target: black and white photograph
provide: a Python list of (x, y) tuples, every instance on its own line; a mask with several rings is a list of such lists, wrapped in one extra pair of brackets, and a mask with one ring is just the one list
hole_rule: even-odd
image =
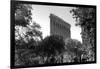
[(30, 1), (32, 2), (24, 1), (18, 1), (14, 0), (16, 1), (11, 1), (11, 67), (18, 68), (34, 67), (51, 66), (68, 65), (83, 64), (87, 64), (96, 63), (96, 6), (92, 5), (86, 5), (68, 4), (58, 3), (40, 2), (36, 2)]

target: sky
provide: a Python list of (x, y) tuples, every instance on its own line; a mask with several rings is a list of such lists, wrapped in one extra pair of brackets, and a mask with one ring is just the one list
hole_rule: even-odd
[(43, 34), (43, 38), (44, 38), (49, 35), (50, 35), (50, 17), (49, 19), (50, 13), (52, 13), (61, 18), (65, 21), (71, 25), (71, 37), (72, 39), (76, 39), (82, 42), (81, 35), (80, 36), (81, 31), (81, 28), (77, 26), (75, 26), (76, 20), (75, 22), (75, 18), (74, 20), (71, 12), (70, 14), (70, 10), (74, 8), (72, 7), (66, 7), (68, 6), (64, 7), (63, 5), (63, 7), (59, 6), (54, 6), (40, 5), (32, 5), (33, 8), (32, 13), (33, 14), (32, 17), (33, 21), (34, 21), (40, 25), (41, 26), (41, 30)]

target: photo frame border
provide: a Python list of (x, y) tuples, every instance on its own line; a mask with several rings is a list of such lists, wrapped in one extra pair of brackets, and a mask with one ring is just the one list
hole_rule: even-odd
[[(15, 9), (15, 5), (18, 3), (23, 4), (30, 4), (39, 5), (43, 5), (47, 6), (45, 5), (50, 6), (58, 6), (62, 7), (60, 6), (65, 7), (74, 7), (72, 6), (77, 7), (82, 7), (87, 8), (85, 7), (90, 8), (95, 8), (97, 11), (96, 7), (97, 9), (96, 5), (88, 5), (78, 4), (74, 4), (60, 3), (46, 2), (31, 1), (16, 1), (18, 0), (13, 1), (11, 0), (10, 5), (11, 3), (10, 10), (10, 15), (11, 13), (10, 18), (10, 67), (13, 68), (24, 68), (37, 67), (43, 67), (56, 66), (69, 65), (74, 65), (87, 64), (92, 64), (97, 62), (97, 53), (96, 44), (97, 44), (95, 40), (95, 44), (95, 61), (88, 62), (76, 63), (78, 62), (70, 63), (66, 63), (52, 64), (41, 65), (33, 66), (14, 66), (15, 51), (15, 45), (14, 47), (15, 43), (15, 36), (14, 31), (15, 33), (15, 27), (14, 29), (15, 25), (14, 24), (15, 20), (14, 13)], [(97, 29), (96, 31), (97, 27), (97, 25), (96, 26), (95, 33), (95, 38), (96, 40), (96, 35), (97, 37), (96, 33)], [(95, 10), (96, 14), (96, 18), (97, 16), (97, 12)], [(95, 23), (96, 21), (96, 23), (97, 24), (97, 17)]]

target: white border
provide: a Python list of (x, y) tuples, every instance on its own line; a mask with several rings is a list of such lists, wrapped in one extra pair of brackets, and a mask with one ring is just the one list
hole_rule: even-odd
[[(10, 64), (10, 0), (1, 0), (0, 5), (0, 69), (9, 69), (10, 67), (9, 68)], [(47, 67), (43, 67), (35, 68), (34, 69), (98, 69), (100, 68), (99, 64), (100, 66), (100, 45), (99, 47), (100, 43), (99, 45), (100, 41), (99, 43), (100, 39), (98, 38), (100, 38), (99, 34), (100, 35), (99, 31), (100, 33), (100, 26), (99, 28), (100, 24), (100, 12), (99, 14), (100, 10), (100, 1), (98, 0), (30, 0), (31, 1), (35, 1), (46, 2), (50, 2), (63, 3), (76, 4), (80, 4), (93, 5), (97, 5), (97, 64), (91, 64), (77, 65), (60, 66)], [(24, 68), (27, 69), (32, 69), (34, 68)], [(29, 0), (24, 0), (24, 1), (28, 1)]]

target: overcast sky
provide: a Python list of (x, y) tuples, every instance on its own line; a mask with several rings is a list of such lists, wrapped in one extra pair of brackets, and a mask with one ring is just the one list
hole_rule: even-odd
[(49, 35), (50, 35), (50, 17), (49, 19), (50, 13), (52, 13), (63, 19), (64, 21), (68, 22), (71, 26), (71, 37), (72, 39), (76, 39), (80, 41), (82, 41), (80, 33), (81, 32), (81, 28), (77, 26), (75, 26), (75, 22), (76, 23), (74, 18), (73, 20), (72, 13), (71, 15), (70, 10), (74, 7), (66, 7), (54, 6), (40, 5), (32, 5), (33, 9), (32, 14), (33, 14), (32, 19), (33, 17), (33, 21), (34, 21), (40, 25), (41, 26), (41, 30), (43, 34), (43, 38), (44, 38)]

